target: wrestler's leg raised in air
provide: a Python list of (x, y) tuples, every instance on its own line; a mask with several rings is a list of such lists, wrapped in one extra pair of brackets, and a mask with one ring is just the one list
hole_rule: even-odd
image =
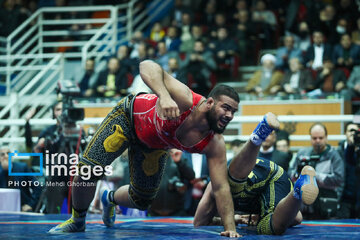
[(247, 178), (250, 173), (255, 166), (257, 157), (260, 149), (261, 144), (273, 130), (279, 129), (280, 124), (277, 118), (274, 114), (269, 112), (265, 115), (263, 119), (258, 125), (251, 135), (249, 140), (245, 143), (240, 151), (234, 158), (231, 162), (229, 168), (230, 176), (238, 180)]

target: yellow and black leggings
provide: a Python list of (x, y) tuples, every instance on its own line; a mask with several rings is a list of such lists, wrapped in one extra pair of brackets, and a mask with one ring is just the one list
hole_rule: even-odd
[(287, 196), (292, 189), (292, 184), (287, 174), (282, 167), (278, 166), (274, 162), (263, 159), (257, 159), (256, 165), (245, 181), (239, 181), (233, 178), (229, 175), (229, 180), (231, 191), (233, 198), (235, 211), (247, 212), (248, 213), (260, 215), (260, 219), (257, 225), (257, 233), (271, 235), (275, 234), (272, 224), (272, 216), (276, 207), (280, 200)]
[(132, 107), (135, 96), (129, 95), (121, 100), (106, 117), (98, 128), (85, 150), (79, 163), (80, 167), (85, 165), (90, 166), (100, 165), (104, 168), (109, 165), (127, 149), (129, 149), (129, 165), (130, 177), (129, 198), (136, 207), (143, 210), (147, 209), (152, 201), (155, 197), (159, 187), (167, 157), (167, 150), (151, 149), (144, 145), (137, 139), (133, 129), (132, 114)]

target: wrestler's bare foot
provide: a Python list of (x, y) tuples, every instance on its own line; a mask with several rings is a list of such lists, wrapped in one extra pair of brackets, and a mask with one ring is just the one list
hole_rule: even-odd
[(319, 191), (316, 180), (316, 172), (314, 168), (308, 165), (303, 167), (301, 174), (297, 181), (295, 182), (294, 187), (294, 197), (300, 200), (302, 200), (303, 203), (307, 205), (311, 205), (316, 199), (318, 195)]

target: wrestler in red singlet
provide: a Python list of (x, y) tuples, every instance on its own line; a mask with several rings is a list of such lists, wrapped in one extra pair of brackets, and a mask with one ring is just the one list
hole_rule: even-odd
[(161, 119), (155, 110), (158, 97), (154, 94), (145, 94), (137, 96), (134, 102), (133, 111), (134, 124), (137, 137), (150, 148), (157, 149), (162, 149), (175, 148), (193, 153), (200, 153), (210, 141), (214, 135), (213, 130), (204, 138), (196, 144), (190, 147), (183, 146), (178, 140), (176, 136), (176, 132), (186, 118), (198, 105), (202, 97), (201, 95), (192, 92), (193, 98), (193, 106), (184, 112), (175, 120), (165, 120)]

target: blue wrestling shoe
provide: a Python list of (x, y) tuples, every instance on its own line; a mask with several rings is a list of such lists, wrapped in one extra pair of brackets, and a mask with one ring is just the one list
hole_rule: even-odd
[(280, 124), (276, 116), (272, 113), (267, 113), (262, 120), (257, 126), (253, 132), (250, 137), (250, 139), (254, 144), (258, 146), (270, 135), (272, 131), (278, 129), (280, 125)]
[(318, 195), (319, 191), (316, 181), (316, 172), (314, 168), (310, 166), (304, 166), (301, 172), (301, 174), (294, 186), (294, 197), (297, 199), (302, 200), (303, 203), (309, 205), (313, 203), (316, 199)]
[(108, 227), (113, 227), (115, 222), (116, 213), (115, 212), (115, 207), (116, 205), (114, 203), (110, 202), (109, 197), (110, 190), (109, 190), (105, 188), (101, 190), (101, 200), (103, 207), (102, 217), (104, 224)]
[(73, 215), (71, 218), (64, 222), (56, 226), (49, 230), (49, 233), (64, 233), (77, 232), (81, 232), (85, 231), (86, 222), (85, 218), (86, 216), (86, 212), (85, 212), (80, 216), (73, 208)]

